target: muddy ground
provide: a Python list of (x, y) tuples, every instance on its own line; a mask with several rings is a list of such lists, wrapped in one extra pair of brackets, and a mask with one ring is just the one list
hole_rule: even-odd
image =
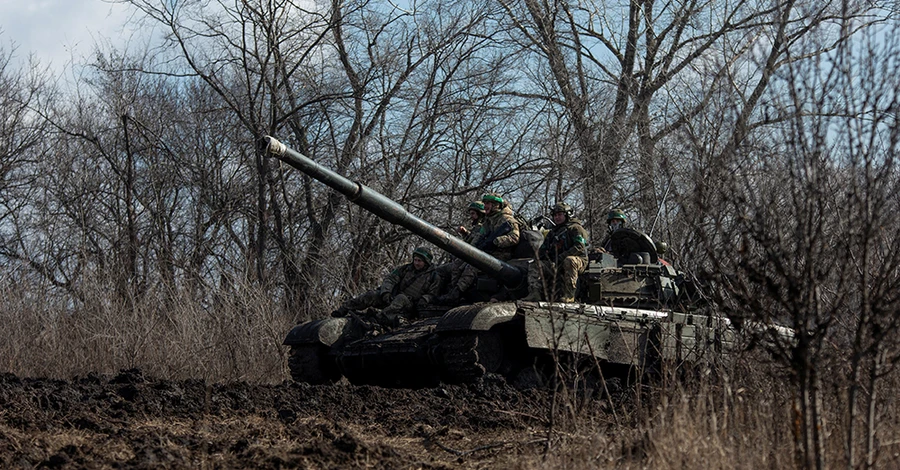
[[(547, 417), (552, 395), (548, 390), (518, 390), (493, 377), (472, 385), (410, 390), (348, 385), (316, 386), (287, 382), (278, 385), (212, 384), (197, 380), (171, 381), (146, 377), (138, 370), (127, 370), (113, 376), (90, 375), (69, 381), (22, 378), (7, 374), (0, 375), (0, 468), (531, 468), (539, 468), (556, 432)], [(591, 415), (603, 417), (602, 403), (596, 403)]]

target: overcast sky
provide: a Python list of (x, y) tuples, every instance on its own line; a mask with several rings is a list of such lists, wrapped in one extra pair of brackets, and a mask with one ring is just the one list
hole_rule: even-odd
[(95, 40), (110, 41), (114, 44), (125, 44), (132, 32), (123, 27), (128, 17), (128, 10), (122, 5), (108, 3), (103, 0), (0, 0), (0, 47), (8, 50), (11, 43), (17, 46), (16, 56), (21, 60), (33, 52), (43, 65), (52, 65), (53, 69), (59, 70), (74, 56), (76, 62), (82, 62), (83, 57), (90, 54)]

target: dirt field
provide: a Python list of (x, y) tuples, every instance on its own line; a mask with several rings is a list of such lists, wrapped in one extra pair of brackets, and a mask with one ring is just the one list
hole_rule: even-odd
[[(310, 386), (287, 382), (279, 385), (209, 384), (199, 381), (166, 381), (146, 377), (138, 370), (126, 370), (115, 376), (90, 375), (70, 381), (20, 378), (10, 374), (0, 375), (0, 468), (531, 468), (538, 468), (555, 442), (547, 412), (553, 397), (549, 391), (516, 390), (500, 380), (489, 379), (469, 386), (442, 386), (434, 389), (404, 390), (339, 384), (332, 386)], [(592, 416), (603, 416), (602, 403), (593, 402)]]

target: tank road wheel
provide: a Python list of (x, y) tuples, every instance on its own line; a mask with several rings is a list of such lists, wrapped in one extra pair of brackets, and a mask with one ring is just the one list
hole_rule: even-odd
[(505, 364), (505, 346), (500, 336), (493, 332), (487, 331), (471, 332), (447, 337), (438, 345), (439, 360), (443, 368), (442, 381), (449, 383), (468, 383), (473, 382), (487, 373), (494, 373), (501, 372)]
[(329, 355), (327, 347), (318, 344), (292, 345), (288, 363), (291, 375), (295, 381), (315, 385), (332, 383), (338, 380), (341, 375), (336, 363)]

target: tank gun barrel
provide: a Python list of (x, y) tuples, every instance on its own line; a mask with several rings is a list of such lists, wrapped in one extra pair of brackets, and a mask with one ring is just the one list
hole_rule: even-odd
[(388, 222), (401, 226), (433, 244), (439, 248), (456, 256), (486, 273), (490, 273), (508, 287), (518, 287), (525, 277), (522, 271), (484, 252), (412, 214), (399, 204), (365, 185), (351, 180), (323, 166), (306, 156), (290, 148), (271, 136), (265, 136), (260, 143), (266, 152), (344, 195), (348, 200)]

